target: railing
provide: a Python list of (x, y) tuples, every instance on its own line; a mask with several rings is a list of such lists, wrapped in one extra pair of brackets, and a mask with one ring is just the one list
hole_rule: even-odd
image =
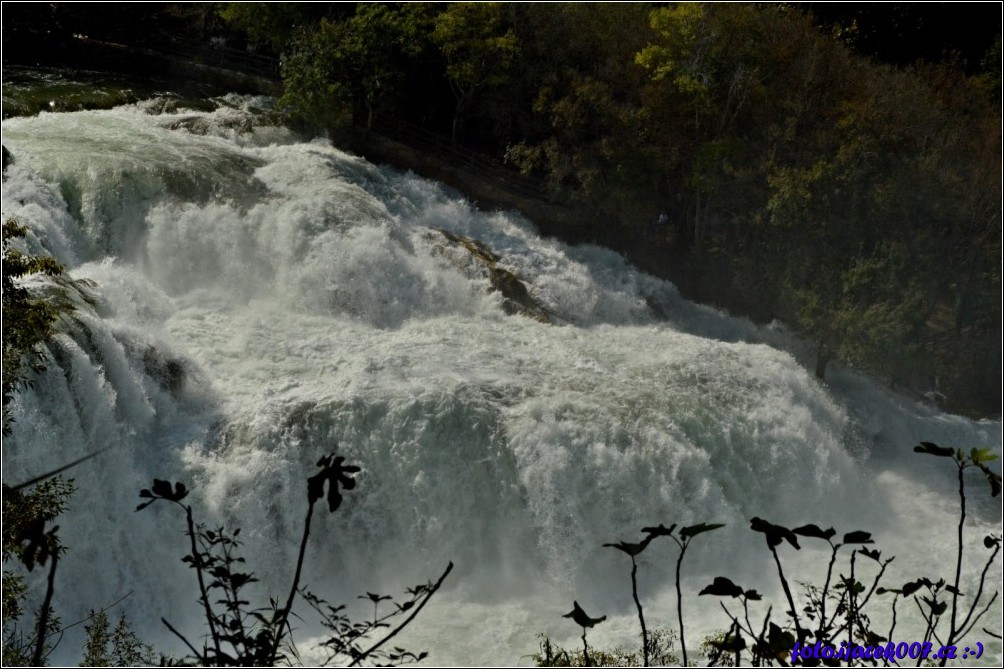
[(277, 81), (280, 79), (280, 59), (249, 52), (245, 49), (226, 47), (223, 43), (199, 42), (176, 39), (169, 42), (159, 42), (146, 46), (131, 44), (121, 44), (103, 41), (82, 36), (76, 36), (79, 41), (115, 48), (131, 50), (153, 56), (161, 56), (228, 70)]
[(395, 120), (378, 120), (372, 129), (376, 132), (389, 137), (409, 146), (429, 152), (463, 166), (475, 175), (492, 181), (519, 195), (536, 199), (547, 199), (546, 183), (541, 179), (524, 175), (487, 156), (461, 146), (447, 138), (405, 121)]

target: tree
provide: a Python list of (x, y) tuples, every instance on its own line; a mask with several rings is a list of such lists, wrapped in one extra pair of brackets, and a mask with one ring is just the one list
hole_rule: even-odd
[(33, 296), (20, 280), (35, 273), (55, 277), (63, 275), (63, 268), (54, 258), (47, 256), (32, 256), (15, 247), (14, 240), (27, 236), (27, 228), (9, 218), (4, 221), (2, 232), (3, 256), (2, 283), (3, 357), (2, 393), (3, 397), (3, 435), (9, 434), (11, 429), (10, 403), (16, 390), (31, 384), (31, 375), (45, 370), (42, 345), (55, 334), (55, 324), (59, 316), (71, 309), (66, 301)]
[(290, 52), (283, 63), (282, 72), (285, 90), (281, 102), (312, 124), (328, 129), (347, 124), (346, 117), (354, 125), (370, 128), (381, 112), (395, 108), (403, 102), (402, 93), (411, 71), (409, 63), (418, 58), (426, 48), (434, 8), (424, 4), (408, 4), (394, 9), (386, 5), (361, 3), (351, 17), (335, 20), (324, 18), (314, 27), (302, 29), (292, 43)]
[(509, 147), (507, 157), (527, 172), (537, 171), (545, 174), (552, 199), (576, 202), (606, 221), (636, 222), (652, 215), (652, 201), (659, 189), (659, 170), (651, 168), (660, 157), (640, 123), (638, 94), (643, 73), (634, 63), (634, 53), (644, 45), (647, 37), (647, 5), (581, 4), (532, 5), (525, 8), (526, 16), (516, 21), (522, 48), (522, 59), (532, 74), (532, 107), (525, 111), (524, 140)]
[(269, 3), (236, 3), (223, 3), (216, 11), (229, 27), (246, 33), (249, 41), (255, 44), (267, 46), (274, 54), (282, 54), (297, 33), (316, 23), (323, 16), (346, 11), (337, 4), (328, 6), (306, 3), (273, 2)]
[(512, 74), (511, 67), (520, 48), (512, 28), (505, 24), (502, 5), (491, 3), (452, 3), (436, 17), (432, 38), (446, 59), (446, 74), (456, 101), (453, 115), (452, 140), (457, 141), (464, 117), (469, 111), (475, 99), (485, 91), (505, 83)]

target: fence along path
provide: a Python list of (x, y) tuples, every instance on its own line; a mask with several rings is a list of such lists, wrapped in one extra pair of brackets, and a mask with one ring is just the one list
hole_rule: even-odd
[(522, 196), (535, 199), (549, 200), (545, 180), (524, 175), (488, 156), (460, 146), (448, 138), (405, 121), (396, 120), (379, 120), (373, 124), (373, 131), (393, 139), (411, 147), (432, 153), (455, 164), (465, 166), (473, 175), (490, 180)]

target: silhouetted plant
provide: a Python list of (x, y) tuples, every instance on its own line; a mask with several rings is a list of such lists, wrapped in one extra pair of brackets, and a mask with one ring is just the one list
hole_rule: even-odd
[(65, 550), (57, 536), (58, 526), (48, 526), (65, 508), (67, 500), (74, 490), (73, 482), (57, 477), (43, 481), (31, 490), (25, 491), (25, 486), (3, 486), (3, 562), (13, 558), (29, 571), (33, 571), (36, 565), (49, 566), (44, 597), (36, 614), (32, 632), (28, 635), (17, 625), (22, 613), (22, 603), (27, 590), (22, 578), (5, 570), (3, 577), (3, 665), (42, 665), (54, 646), (49, 639), (60, 629), (51, 606), (59, 557)]
[[(620, 647), (609, 650), (592, 649), (589, 656), (591, 665), (587, 665), (583, 651), (569, 651), (552, 643), (546, 635), (540, 634), (539, 652), (530, 656), (535, 666), (546, 667), (582, 667), (586, 666), (627, 667), (641, 666), (643, 659), (638, 650)], [(648, 646), (648, 657), (652, 666), (679, 666), (680, 660), (673, 650), (675, 643), (675, 633), (664, 628), (656, 628), (650, 630)]]
[(659, 536), (668, 536), (677, 544), (680, 550), (676, 565), (675, 579), (676, 583), (678, 616), (680, 635), (680, 643), (684, 666), (688, 665), (683, 617), (681, 581), (682, 562), (692, 539), (700, 534), (724, 527), (724, 524), (713, 524), (701, 523), (696, 525), (681, 528), (677, 536), (673, 534), (675, 524), (668, 528), (661, 524), (657, 527), (651, 527), (643, 528), (643, 532), (648, 533), (650, 539)]
[(758, 645), (763, 647), (765, 643), (765, 633), (770, 617), (770, 609), (765, 617), (763, 627), (760, 633), (755, 632), (749, 618), (749, 601), (761, 601), (761, 595), (754, 590), (746, 590), (724, 577), (716, 577), (711, 585), (707, 586), (699, 592), (699, 596), (707, 595), (739, 599), (743, 608), (743, 617), (742, 621), (723, 604), (721, 605), (731, 622), (728, 632), (717, 637), (706, 639), (703, 645), (710, 647), (715, 653), (714, 660), (734, 654), (736, 667), (740, 662), (740, 652), (748, 646), (743, 634), (744, 633)]
[(112, 630), (106, 611), (91, 611), (90, 622), (86, 627), (87, 639), (85, 646), (85, 655), (80, 666), (97, 667), (107, 666), (118, 667), (128, 667), (144, 665), (165, 665), (163, 657), (159, 663), (155, 657), (153, 647), (141, 641), (135, 634), (125, 616), (120, 616), (116, 627)]
[(606, 620), (606, 615), (596, 618), (589, 617), (576, 601), (573, 601), (573, 610), (561, 617), (570, 618), (582, 628), (583, 651), (583, 655), (585, 666), (592, 666), (590, 659), (586, 634), (586, 630)]
[[(929, 598), (921, 598), (927, 606), (926, 613), (915, 595), (914, 599), (928, 624), (928, 634), (937, 638), (935, 629), (948, 603), (939, 601), (937, 596), (942, 589), (951, 594), (951, 609), (949, 632), (942, 645), (955, 645), (969, 634), (996, 599), (998, 592), (994, 593), (984, 608), (977, 612), (982, 597), (988, 571), (1001, 549), (1001, 538), (991, 535), (983, 538), (983, 546), (991, 552), (981, 573), (976, 594), (972, 599), (968, 611), (964, 611), (959, 602), (964, 545), (964, 527), (967, 516), (965, 485), (965, 470), (979, 469), (987, 479), (992, 497), (1000, 496), (1002, 486), (1001, 475), (991, 470), (988, 463), (997, 459), (990, 450), (973, 448), (967, 454), (961, 449), (944, 448), (930, 442), (922, 442), (913, 449), (919, 453), (951, 459), (957, 468), (960, 514), (957, 530), (957, 545), (954, 578), (952, 584), (943, 584), (941, 588), (935, 588), (928, 582), (922, 583), (933, 595)], [(948, 658), (942, 658), (941, 666), (945, 665)]]
[[(245, 560), (237, 554), (239, 529), (228, 535), (223, 529), (209, 530), (195, 524), (191, 507), (181, 502), (189, 494), (184, 484), (155, 480), (152, 488), (141, 490), (140, 497), (150, 500), (137, 505), (139, 511), (159, 500), (172, 502), (185, 509), (190, 552), (182, 559), (196, 571), (202, 606), (212, 646), (204, 645), (201, 652), (163, 618), (164, 625), (186, 644), (198, 664), (209, 666), (271, 666), (290, 659), (280, 650), (284, 643), (295, 656), (290, 640), (291, 630), (289, 620), (297, 593), (322, 616), (322, 622), (333, 634), (323, 645), (332, 651), (328, 661), (347, 655), (355, 665), (367, 659), (377, 659), (391, 666), (424, 659), (426, 653), (415, 654), (400, 648), (384, 651), (382, 646), (410, 623), (441, 585), (453, 567), (451, 562), (438, 581), (407, 590), (411, 598), (383, 617), (376, 617), (376, 606), (388, 596), (367, 594), (374, 606), (374, 621), (355, 624), (342, 613), (344, 607), (334, 607), (299, 586), (315, 504), (326, 496), (329, 512), (337, 511), (343, 499), (342, 491), (354, 489), (353, 475), (361, 469), (344, 463), (344, 457), (331, 455), (323, 456), (318, 462), (319, 472), (307, 480), (308, 509), (289, 595), (283, 605), (271, 597), (268, 607), (253, 609), (241, 593), (244, 588), (257, 580), (252, 573), (242, 571)], [(388, 627), (387, 620), (409, 611), (410, 615), (382, 639), (365, 649), (361, 647), (371, 632)], [(222, 592), (222, 598), (211, 601), (210, 591)]]
[[(892, 639), (897, 623), (897, 602), (912, 597), (925, 624), (921, 641), (954, 647), (973, 631), (997, 599), (998, 592), (988, 598), (984, 596), (987, 576), (1001, 549), (1001, 536), (987, 535), (982, 542), (988, 554), (968, 608), (962, 605), (960, 588), (966, 513), (965, 470), (978, 469), (987, 479), (992, 497), (1001, 494), (1001, 476), (990, 469), (988, 463), (997, 458), (988, 449), (971, 449), (968, 453), (924, 442), (914, 449), (921, 453), (952, 459), (958, 470), (960, 510), (954, 580), (918, 578), (898, 588), (879, 587), (894, 557), (883, 558), (867, 531), (845, 532), (838, 541), (836, 529), (810, 524), (791, 529), (754, 516), (750, 529), (763, 535), (774, 561), (786, 603), (785, 621), (780, 624), (771, 620), (773, 606), (769, 606), (761, 622), (754, 626), (749, 603), (763, 600), (756, 590), (743, 588), (724, 576), (717, 577), (698, 594), (738, 600), (743, 610), (734, 612), (724, 602), (719, 602), (730, 621), (728, 629), (706, 638), (700, 647), (712, 666), (794, 664), (817, 666), (838, 661), (814, 656), (792, 657), (796, 650), (824, 644), (851, 650), (856, 646), (877, 646)], [(680, 548), (676, 574), (678, 611), (684, 667), (688, 662), (684, 641), (680, 567), (692, 537), (723, 526), (703, 523), (674, 531), (677, 525), (642, 528), (648, 536), (639, 543), (623, 542), (603, 544), (624, 551), (632, 560), (632, 592), (642, 628), (643, 646), (642, 654), (617, 656), (637, 664), (649, 665), (653, 659), (647, 639), (647, 628), (637, 590), (637, 556), (658, 536), (671, 536)], [(785, 573), (778, 547), (785, 543), (800, 551), (802, 539), (824, 540), (830, 549), (824, 584), (800, 583), (805, 596), (801, 606), (797, 603), (789, 578)], [(583, 653), (574, 654), (552, 644), (546, 636), (542, 637), (540, 652), (533, 656), (537, 666), (577, 666), (590, 663), (603, 652), (589, 653), (584, 622), (594, 624), (606, 618), (590, 619), (576, 603), (574, 611), (566, 615), (583, 623)], [(876, 596), (893, 593), (890, 628), (884, 636), (873, 629), (872, 614)], [(851, 545), (845, 568), (837, 569), (839, 552)], [(950, 630), (944, 636), (938, 633), (939, 624), (948, 617)], [(857, 657), (839, 658), (841, 664), (858, 664)], [(1000, 638), (998, 633), (982, 628), (989, 637)], [(940, 661), (943, 667), (948, 658), (929, 657), (930, 661)], [(874, 562), (874, 567), (863, 571), (862, 566)], [(614, 656), (603, 654), (605, 661)]]
[(620, 542), (615, 544), (611, 543), (603, 544), (604, 547), (611, 547), (619, 549), (630, 557), (632, 566), (631, 577), (633, 598), (636, 605), (641, 628), (643, 661), (644, 668), (650, 666), (648, 651), (649, 641), (642, 606), (638, 596), (637, 585), (637, 567), (636, 556), (643, 551), (656, 535), (650, 533), (643, 541), (638, 543)]
[[(329, 652), (325, 665), (341, 658), (351, 659), (349, 666), (355, 666), (368, 659), (383, 665), (396, 665), (420, 661), (428, 656), (427, 651), (416, 654), (399, 647), (384, 650), (383, 646), (415, 618), (428, 601), (439, 589), (454, 566), (451, 561), (444, 572), (437, 581), (418, 585), (405, 591), (410, 598), (402, 602), (395, 602), (390, 596), (371, 593), (358, 597), (373, 602), (374, 610), (372, 621), (353, 622), (344, 612), (345, 605), (334, 606), (306, 590), (300, 591), (305, 600), (321, 617), (322, 625), (334, 634), (322, 644)], [(374, 643), (368, 638), (375, 631), (391, 627), (391, 620), (409, 614), (378, 642)], [(379, 603), (388, 600), (392, 606), (392, 611), (379, 616)]]

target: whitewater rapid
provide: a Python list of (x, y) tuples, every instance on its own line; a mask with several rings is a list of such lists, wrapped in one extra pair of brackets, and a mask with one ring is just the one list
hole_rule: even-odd
[[(16, 158), (3, 183), (3, 212), (32, 230), (24, 248), (57, 256), (73, 278), (90, 280), (97, 306), (82, 303), (50, 347), (49, 371), (14, 401), (14, 433), (4, 444), (4, 481), (15, 482), (105, 446), (110, 450), (72, 471), (79, 488), (59, 526), (69, 552), (60, 565), (55, 605), (67, 622), (132, 592), (121, 606), (142, 636), (179, 653), (160, 618), (200, 638), (194, 577), (184, 564), (183, 516), (161, 504), (136, 514), (137, 493), (155, 477), (186, 482), (198, 515), (210, 526), (241, 527), (247, 564), (261, 577), (260, 595), (285, 593), (305, 513), (304, 482), (318, 457), (335, 449), (362, 470), (342, 509), (316, 523), (303, 578), (313, 591), (350, 604), (367, 590), (395, 594), (438, 575), (452, 559), (457, 569), (404, 640), (438, 664), (528, 664), (540, 631), (573, 648), (580, 630), (562, 617), (574, 600), (611, 619), (591, 634), (596, 644), (632, 644), (636, 630), (625, 556), (601, 544), (639, 538), (644, 525), (719, 522), (727, 527), (696, 539), (685, 568), (691, 653), (705, 633), (728, 626), (716, 603), (695, 596), (717, 574), (772, 594), (778, 589), (761, 536), (749, 531), (749, 518), (873, 532), (882, 551), (898, 556), (889, 588), (920, 575), (949, 576), (956, 504), (952, 467), (911, 452), (918, 441), (1001, 451), (1001, 424), (952, 416), (896, 395), (838, 365), (825, 384), (806, 371), (803, 347), (779, 326), (759, 327), (683, 300), (670, 283), (642, 273), (612, 251), (545, 239), (518, 212), (485, 212), (440, 184), (371, 164), (320, 139), (307, 141), (269, 120), (268, 99), (229, 97), (213, 112), (177, 109), (158, 100), (106, 110), (4, 120), (3, 141)], [(644, 553), (641, 582), (650, 624), (675, 629), (674, 547), (668, 542)], [(551, 322), (509, 313), (477, 259), (451, 235), (490, 248), (500, 267), (520, 280)], [(973, 478), (971, 545), (988, 532), (1000, 533), (1000, 508)], [(787, 555), (806, 582), (820, 578), (818, 555)], [(66, 640), (56, 656), (69, 663), (80, 653)], [(1000, 642), (985, 638), (990, 655), (1000, 655)]]

